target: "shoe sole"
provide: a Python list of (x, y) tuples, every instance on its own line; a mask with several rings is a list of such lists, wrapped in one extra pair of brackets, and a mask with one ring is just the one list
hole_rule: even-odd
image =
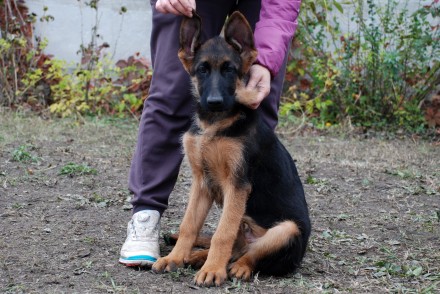
[(150, 266), (154, 264), (154, 263), (157, 259), (150, 256), (132, 256), (134, 257), (124, 258), (120, 257), (118, 262), (128, 267), (148, 266)]

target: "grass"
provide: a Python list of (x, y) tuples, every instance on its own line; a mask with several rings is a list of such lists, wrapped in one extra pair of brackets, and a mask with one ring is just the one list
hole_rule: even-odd
[(174, 280), (179, 281), (183, 278), (188, 277), (193, 277), (194, 275), (197, 271), (193, 269), (190, 267), (186, 268), (179, 268), (175, 271), (173, 272), (169, 272), (168, 275)]
[(89, 198), (90, 202), (94, 204), (98, 207), (106, 207), (112, 203), (113, 201), (110, 200), (105, 198), (102, 196), (96, 193), (93, 193)]
[(105, 271), (102, 275), (102, 277), (104, 281), (101, 281), (101, 285), (100, 288), (104, 290), (106, 290), (107, 293), (127, 293), (127, 288), (124, 286), (118, 285), (115, 281), (114, 279), (108, 271)]
[(27, 205), (26, 203), (15, 203), (10, 207), (13, 209), (17, 210), (25, 208)]
[(25, 286), (24, 286), (20, 284), (17, 285), (13, 284), (9, 284), (11, 285), (7, 285), (5, 289), (4, 287), (5, 294), (19, 293), (23, 293), (27, 292), (24, 290), (26, 290)]
[(39, 158), (38, 157), (33, 155), (30, 151), (33, 147), (32, 145), (22, 145), (18, 147), (12, 152), (12, 160), (14, 161), (27, 163), (30, 162), (38, 162), (39, 160)]
[(74, 176), (83, 175), (95, 175), (97, 174), (97, 170), (88, 166), (89, 165), (83, 164), (78, 164), (70, 162), (63, 166), (60, 170), (59, 174), (62, 175)]
[(82, 240), (82, 242), (92, 245), (92, 244), (96, 243), (96, 238), (94, 237), (89, 236), (85, 236)]

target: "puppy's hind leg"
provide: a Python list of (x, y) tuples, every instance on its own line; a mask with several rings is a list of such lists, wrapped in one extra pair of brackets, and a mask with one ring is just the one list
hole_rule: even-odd
[[(200, 233), (194, 243), (193, 247), (198, 247), (207, 249), (211, 247), (210, 246), (212, 235), (208, 234), (204, 234)], [(164, 235), (164, 239), (166, 244), (169, 245), (175, 245), (179, 237), (179, 233), (174, 233), (172, 234), (168, 234)]]
[(200, 269), (204, 264), (207, 258), (209, 251), (209, 249), (203, 249), (201, 250), (194, 250), (192, 251), (190, 256), (188, 259), (186, 264), (190, 266), (194, 269)]
[[(245, 280), (249, 280), (252, 273), (256, 268), (259, 261), (278, 252), (285, 247), (289, 246), (291, 240), (301, 235), (300, 231), (296, 223), (292, 221), (284, 221), (267, 230), (262, 236), (256, 236), (257, 238), (248, 244), (248, 248), (245, 254), (241, 256), (238, 260), (232, 263), (229, 268), (229, 276)], [(273, 263), (278, 263), (280, 260), (274, 260)], [(250, 229), (252, 229), (251, 225)]]

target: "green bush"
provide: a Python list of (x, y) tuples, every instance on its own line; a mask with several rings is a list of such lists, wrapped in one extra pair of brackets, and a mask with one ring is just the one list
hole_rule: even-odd
[[(144, 101), (148, 94), (151, 73), (147, 64), (144, 59), (133, 56), (126, 61), (121, 59), (115, 66), (109, 59), (104, 57), (97, 59), (96, 64), (91, 68), (84, 67), (83, 65), (79, 65), (74, 69), (73, 73), (69, 73), (64, 62), (57, 60), (48, 60), (45, 64), (49, 67), (48, 78), (58, 81), (50, 86), (53, 101), (49, 108), (51, 112), (63, 117), (72, 116), (79, 117), (83, 115), (101, 115), (106, 114), (124, 116), (128, 114), (136, 117), (140, 115)], [(31, 75), (35, 75), (35, 71)]]
[[(92, 30), (92, 36), (89, 44), (80, 46), (81, 62), (75, 65), (69, 65), (65, 62), (43, 53), (48, 41), (37, 39), (35, 46), (33, 41), (32, 26), (36, 19), (35, 15), (29, 13), (23, 1), (7, 0), (0, 0), (0, 105), (14, 109), (24, 107), (37, 111), (44, 111), (48, 108), (51, 113), (62, 117), (71, 116), (79, 118), (85, 115), (97, 115), (106, 114), (122, 116), (131, 115), (136, 117), (140, 115), (144, 101), (148, 94), (151, 77), (151, 71), (148, 62), (137, 53), (125, 60), (120, 60), (116, 64), (106, 57), (105, 49), (109, 46), (105, 43), (98, 46), (97, 41), (98, 37), (99, 9), (99, 0), (84, 3), (95, 11), (96, 17), (96, 23)], [(53, 17), (46, 14), (48, 10), (45, 6), (41, 21), (52, 21)], [(121, 7), (120, 14), (126, 13), (126, 7)]]
[[(355, 0), (347, 2), (321, 0), (317, 1), (305, 0), (302, 4), (302, 11), (299, 18), (299, 26), (292, 52), (293, 59), (288, 66), (287, 80), (291, 77), (297, 77), (290, 85), (280, 112), (285, 116), (301, 111), (307, 114), (317, 126), (324, 126), (348, 121), (355, 126), (380, 129), (401, 128), (411, 131), (422, 131), (426, 124), (418, 104), (440, 83), (440, 58), (439, 25), (434, 25), (434, 20), (440, 16), (440, 5), (435, 1), (430, 5), (421, 6), (414, 12), (410, 13), (407, 8), (408, 1), (403, 3), (395, 0), (380, 1), (366, 0)], [(354, 9), (347, 32), (342, 34), (340, 18), (350, 6)], [(329, 14), (335, 15), (331, 20)]]
[[(24, 77), (32, 70), (42, 70), (41, 65), (47, 57), (42, 51), (46, 45), (44, 41), (36, 40), (36, 46), (33, 42), (32, 28), (33, 24), (36, 20), (35, 15), (29, 14), (27, 8), (22, 1), (5, 0), (0, 2), (0, 102), (0, 106), (5, 106), (13, 108), (26, 104), (32, 107), (37, 105), (45, 107), (47, 89), (36, 81), (31, 87), (23, 82)], [(19, 94), (24, 89), (31, 93), (41, 101), (29, 100)], [(44, 14), (40, 21), (51, 21), (50, 17)]]

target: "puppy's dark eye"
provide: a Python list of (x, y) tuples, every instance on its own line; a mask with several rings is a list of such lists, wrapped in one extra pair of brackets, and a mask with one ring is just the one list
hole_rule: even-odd
[(222, 71), (226, 73), (234, 73), (236, 70), (236, 68), (232, 65), (230, 63), (226, 63), (222, 65)]
[(198, 65), (197, 72), (201, 74), (205, 74), (208, 73), (209, 68), (205, 65), (203, 64), (199, 66)]

